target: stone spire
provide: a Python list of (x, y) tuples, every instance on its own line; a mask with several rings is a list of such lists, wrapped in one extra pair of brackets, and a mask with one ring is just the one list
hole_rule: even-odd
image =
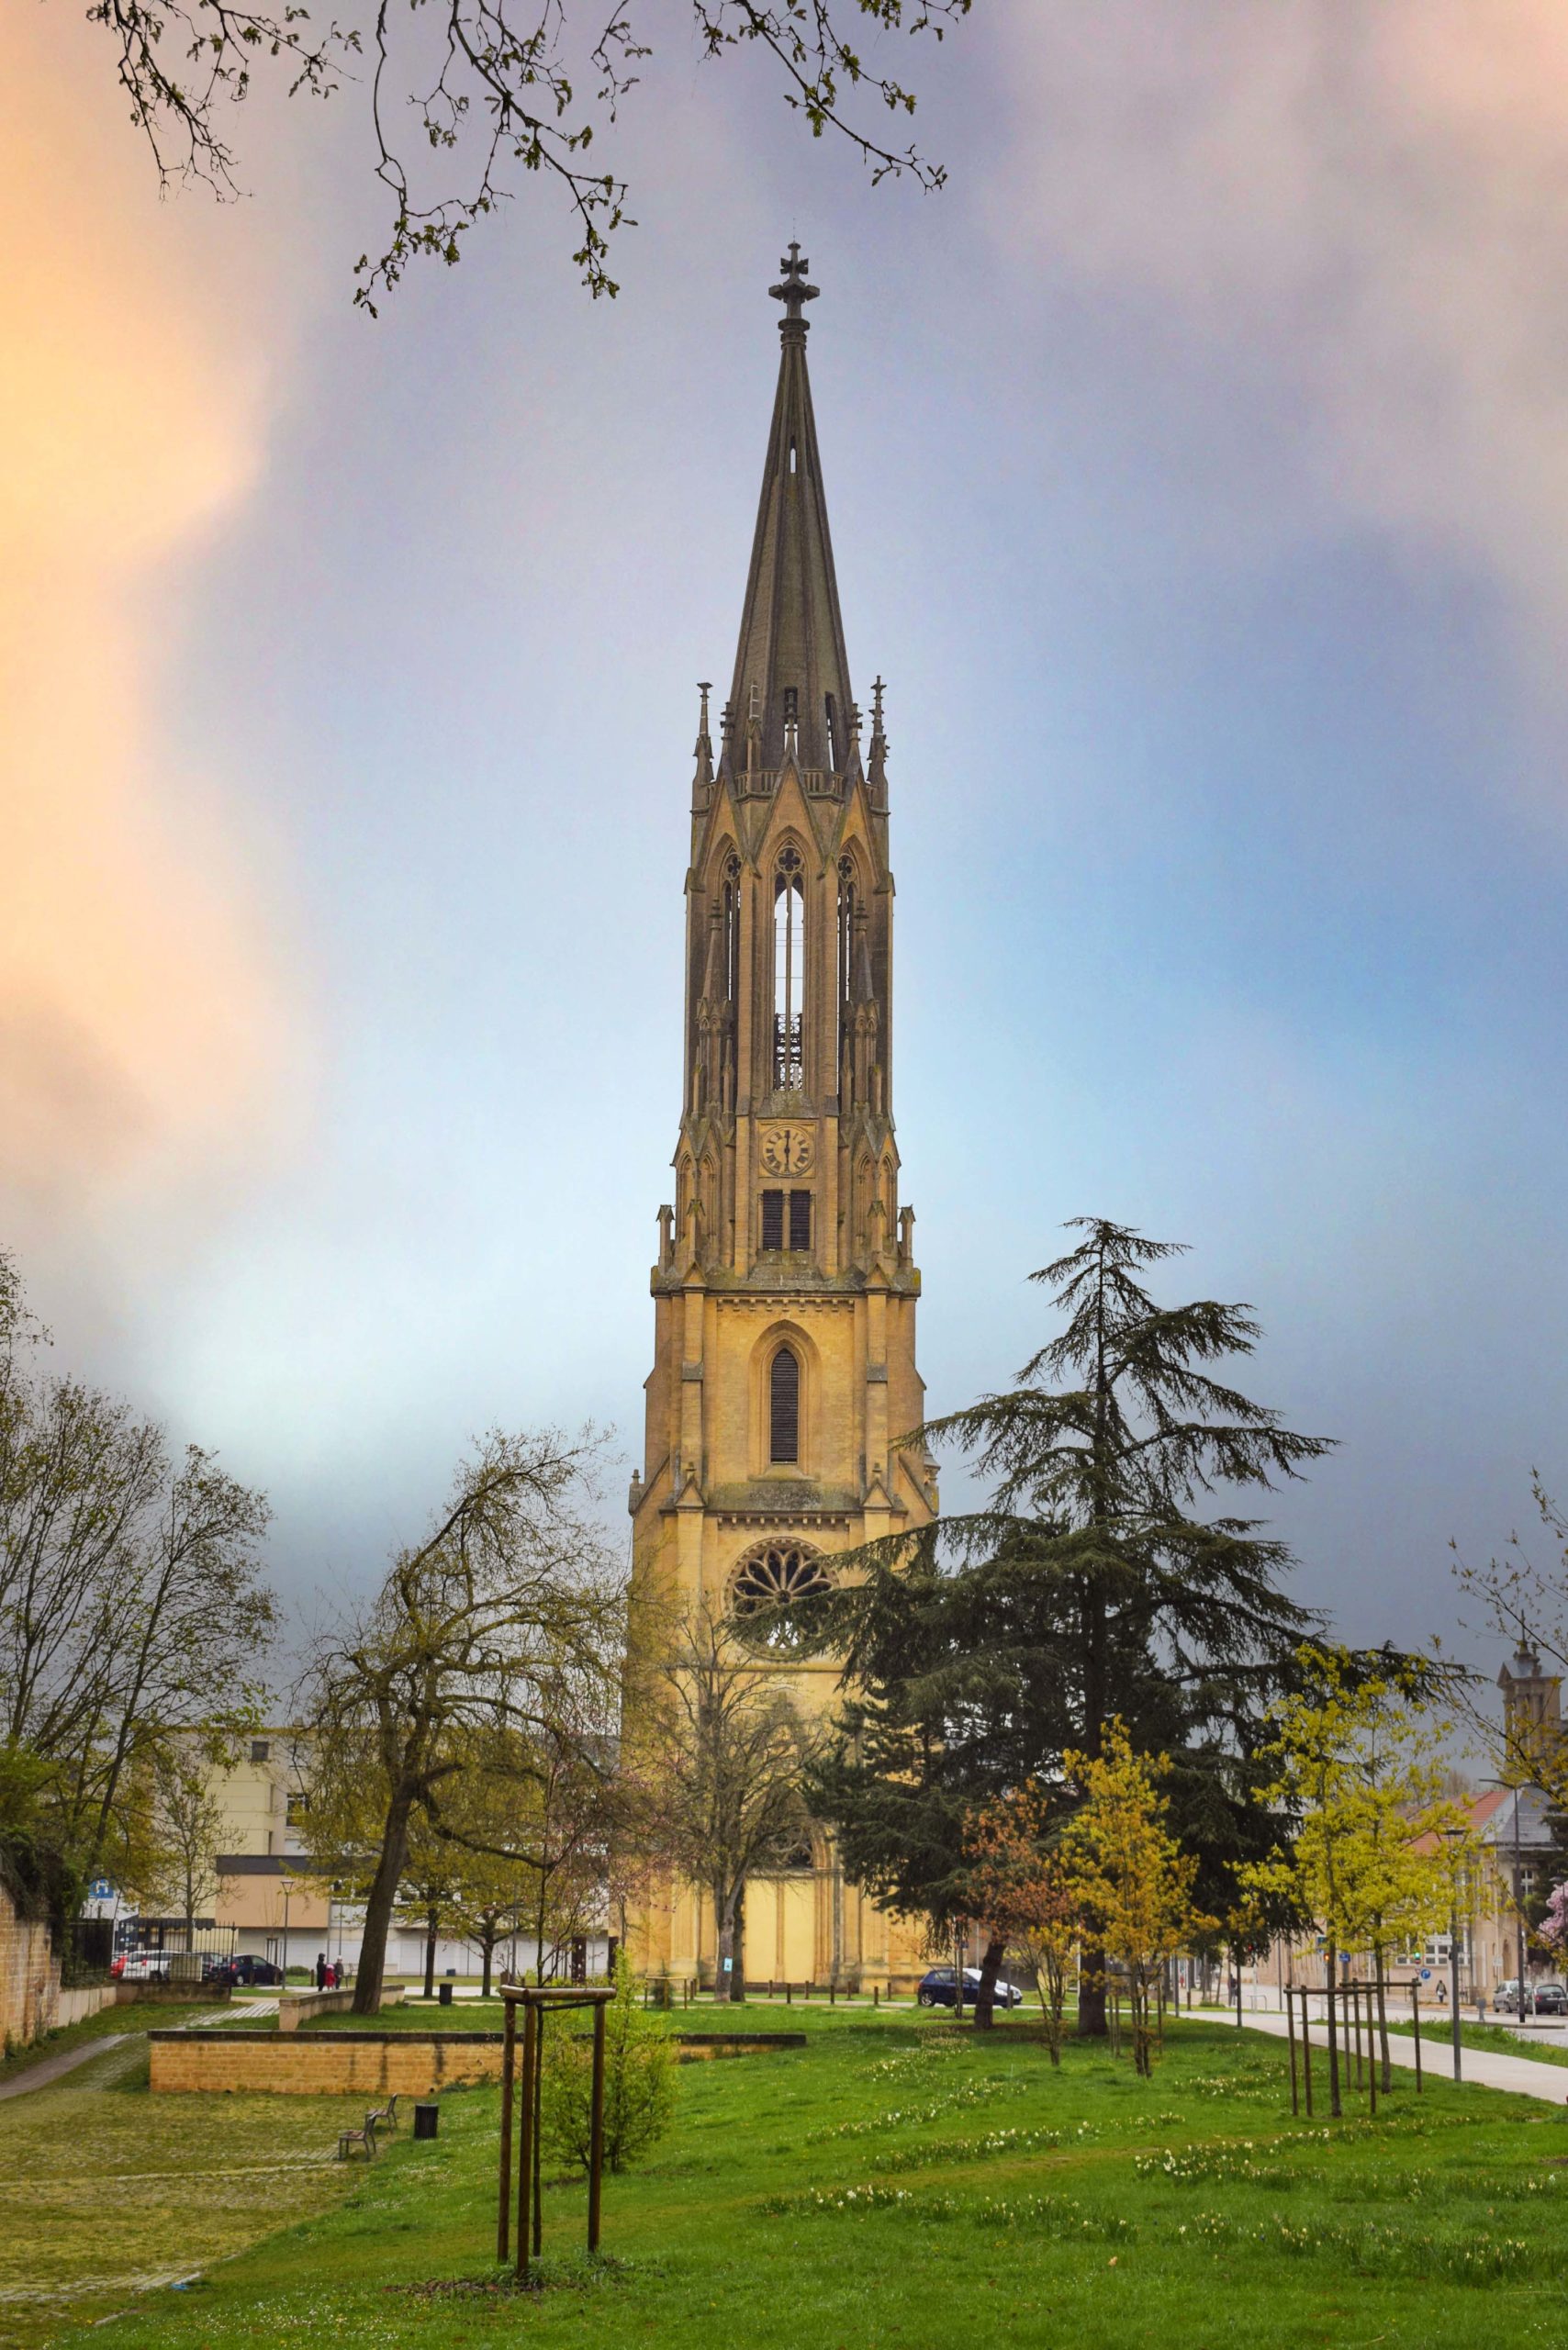
[(693, 785), (693, 810), (706, 809), (710, 800), (714, 777), (712, 748), (709, 727), (709, 698), (712, 688), (709, 681), (701, 681), (699, 686), (700, 699), (700, 726), (694, 748), (695, 767)]
[(793, 729), (794, 755), (802, 769), (843, 774), (850, 761), (852, 698), (806, 362), (807, 322), (801, 309), (819, 291), (804, 279), (808, 264), (792, 242), (771, 296), (784, 304), (780, 365), (730, 702), (743, 725), (755, 711), (757, 723), (756, 764), (762, 772), (777, 771), (784, 758), (787, 722)]

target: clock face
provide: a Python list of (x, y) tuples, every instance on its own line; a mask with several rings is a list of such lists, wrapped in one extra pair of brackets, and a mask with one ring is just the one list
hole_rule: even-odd
[(761, 1165), (766, 1172), (776, 1175), (805, 1176), (812, 1171), (814, 1153), (814, 1132), (809, 1127), (776, 1124), (763, 1126), (760, 1144)]

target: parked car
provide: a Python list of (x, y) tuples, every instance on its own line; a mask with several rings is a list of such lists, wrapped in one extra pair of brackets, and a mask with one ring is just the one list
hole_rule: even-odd
[[(957, 1971), (951, 1967), (935, 1967), (927, 1972), (917, 1988), (917, 2003), (923, 2007), (957, 2006)], [(1023, 2004), (1025, 1995), (1022, 1989), (999, 1976), (993, 1989), (993, 2002), (997, 2007), (1011, 2008)], [(981, 1975), (979, 1969), (966, 1968), (964, 1972), (964, 1996), (966, 2004), (972, 2004), (980, 1993)]]
[(122, 1954), (115, 1959), (109, 1971), (117, 1979), (127, 1982), (161, 1982), (169, 1980), (169, 1964), (167, 1954), (154, 1952)]
[(285, 1980), (283, 1969), (274, 1963), (252, 1954), (242, 1953), (230, 1958), (209, 1960), (204, 1968), (204, 1977), (207, 1982), (230, 1987), (282, 1986)]
[[(1526, 2017), (1534, 2014), (1553, 2016), (1568, 2014), (1568, 1991), (1561, 1983), (1546, 1982), (1533, 1984), (1527, 1982), (1524, 1992), (1523, 2011)], [(1492, 2002), (1495, 2012), (1516, 2014), (1521, 2009), (1518, 1978), (1510, 1978), (1497, 1986)]]

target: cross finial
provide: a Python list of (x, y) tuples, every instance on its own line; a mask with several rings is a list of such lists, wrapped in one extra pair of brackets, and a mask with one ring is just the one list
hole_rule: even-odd
[(819, 289), (805, 281), (810, 262), (802, 257), (798, 241), (792, 240), (788, 252), (780, 260), (781, 282), (769, 290), (771, 297), (783, 303), (786, 308), (786, 318), (781, 323), (781, 332), (787, 332), (790, 327), (798, 327), (802, 336), (806, 329), (801, 315), (802, 304), (818, 297)]

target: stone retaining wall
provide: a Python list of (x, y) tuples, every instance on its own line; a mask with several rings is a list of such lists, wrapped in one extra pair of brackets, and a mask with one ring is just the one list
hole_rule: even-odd
[[(499, 2080), (504, 2041), (501, 2032), (313, 2031), (287, 2035), (219, 2028), (150, 2032), (151, 2086), (154, 2092), (198, 2093), (227, 2092), (316, 2095), (362, 2094), (374, 2098), (424, 2096), (444, 2088)], [(677, 2035), (678, 2060), (685, 2063), (806, 2045), (804, 2033)]]
[(61, 1969), (47, 1921), (24, 1916), (7, 1886), (0, 1881), (0, 2049), (32, 2042), (56, 2026), (61, 1991)]
[(500, 2032), (315, 2031), (286, 2035), (219, 2028), (150, 2032), (151, 2084), (153, 2092), (233, 2092), (315, 2095), (423, 2096), (443, 2087), (498, 2080), (504, 2042)]
[[(126, 1982), (122, 1977), (107, 1990), (103, 2003), (132, 2004), (199, 2005), (229, 2004), (231, 1998), (230, 1986), (206, 1981), (196, 1983), (156, 1980)], [(253, 1996), (241, 1989), (241, 1997)]]
[[(355, 1994), (352, 1986), (280, 1997), (277, 2030), (286, 2033), (297, 2031), (300, 2025), (322, 2014), (352, 2012)], [(379, 2003), (382, 2008), (400, 2004), (406, 1996), (403, 1986), (384, 1987)]]

